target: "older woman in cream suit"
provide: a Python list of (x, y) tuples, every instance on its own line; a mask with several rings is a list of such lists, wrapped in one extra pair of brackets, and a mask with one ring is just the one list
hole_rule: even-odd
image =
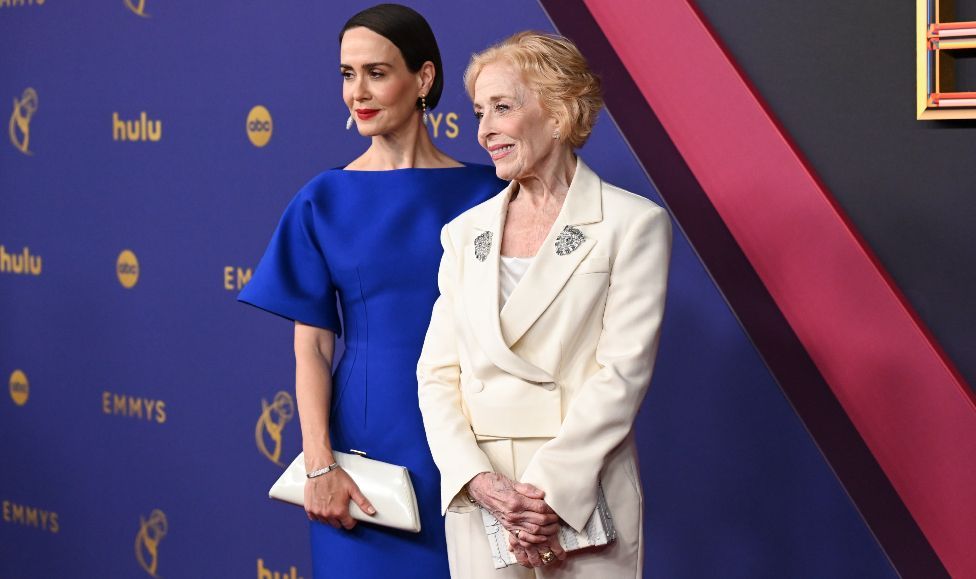
[[(479, 121), (478, 141), (491, 155), (498, 177), (512, 181), (503, 192), (452, 220), (442, 231), (443, 256), (439, 273), (440, 297), (436, 303), (418, 367), (420, 405), (432, 454), (442, 474), (442, 496), (452, 576), (459, 579), (525, 577), (641, 577), (643, 561), (642, 498), (632, 426), (651, 377), (662, 319), (671, 240), (670, 221), (665, 211), (648, 200), (605, 183), (573, 153), (587, 139), (602, 104), (599, 83), (574, 45), (564, 38), (526, 32), (514, 36), (473, 57), (464, 78)], [(581, 530), (595, 510), (600, 485), (605, 495), (618, 537), (608, 546), (565, 553), (557, 539), (560, 524)], [(481, 505), (491, 511), (511, 534), (510, 545), (520, 564), (495, 572), (480, 512)]]

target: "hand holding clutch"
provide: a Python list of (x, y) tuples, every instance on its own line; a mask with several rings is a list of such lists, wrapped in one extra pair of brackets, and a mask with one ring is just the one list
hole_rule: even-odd
[[(614, 541), (616, 537), (616, 533), (611, 515), (602, 488), (599, 486), (596, 508), (584, 528), (579, 532), (565, 524), (561, 524), (557, 537), (563, 551), (568, 553), (576, 550), (605, 545)], [(482, 516), (495, 568), (499, 569), (515, 564), (523, 564), (508, 547), (514, 543), (510, 538), (508, 529), (487, 509), (482, 508)], [(553, 561), (552, 557), (560, 557), (555, 549), (550, 549), (548, 558), (544, 553), (545, 545), (536, 550), (549, 561), (541, 560), (542, 565)], [(537, 562), (529, 558), (533, 566), (539, 566)]]
[[(418, 533), (421, 527), (416, 497), (407, 468), (359, 456), (334, 451), (335, 460), (341, 468), (352, 480), (361, 492), (368, 505), (375, 507), (375, 515), (365, 514), (355, 500), (349, 502), (349, 515), (356, 520)], [(269, 490), (269, 497), (300, 506), (305, 506), (306, 473), (303, 452), (299, 454)], [(334, 472), (322, 476), (331, 476)]]
[(468, 492), (481, 506), (491, 512), (502, 525), (510, 532), (517, 535), (519, 542), (525, 547), (547, 543), (549, 536), (559, 532), (559, 516), (543, 501), (545, 493), (533, 485), (519, 482), (497, 473), (487, 472), (476, 476), (468, 483)]
[(341, 527), (350, 530), (356, 525), (356, 520), (351, 516), (350, 509), (351, 504), (355, 503), (363, 512), (371, 516), (376, 514), (376, 510), (363, 495), (359, 488), (349, 475), (342, 468), (337, 468), (327, 473), (307, 480), (305, 484), (304, 495), (304, 506), (309, 519), (328, 524), (337, 529)]
[(548, 543), (529, 547), (523, 547), (513, 535), (509, 534), (509, 550), (519, 565), (529, 568), (546, 566), (557, 561), (564, 561), (567, 557), (567, 553), (562, 547), (558, 534), (554, 535), (548, 537)]

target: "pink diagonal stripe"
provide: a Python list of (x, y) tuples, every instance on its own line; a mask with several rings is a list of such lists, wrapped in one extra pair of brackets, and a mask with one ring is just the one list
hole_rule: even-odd
[(585, 0), (586, 4), (662, 124), (848, 414), (947, 569), (954, 576), (976, 576), (976, 409), (972, 394), (833, 201), (762, 104), (688, 0)]

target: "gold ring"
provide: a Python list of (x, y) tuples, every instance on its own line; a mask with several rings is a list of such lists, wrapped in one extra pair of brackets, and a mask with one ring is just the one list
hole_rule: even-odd
[(541, 559), (544, 565), (547, 565), (553, 562), (556, 558), (555, 554), (550, 550), (547, 551), (541, 554)]

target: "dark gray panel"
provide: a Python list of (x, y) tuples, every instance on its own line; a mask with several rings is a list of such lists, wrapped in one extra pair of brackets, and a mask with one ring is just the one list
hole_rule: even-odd
[[(871, 247), (970, 384), (976, 383), (976, 306), (976, 247), (969, 228), (976, 219), (976, 172), (972, 171), (976, 142), (976, 122), (924, 122), (915, 120), (915, 2), (852, 2), (839, 0), (766, 2), (758, 0), (698, 0), (697, 5), (769, 107)], [(959, 6), (958, 17), (976, 18), (976, 2), (971, 6)], [(963, 68), (965, 86), (976, 88), (976, 72)]]

